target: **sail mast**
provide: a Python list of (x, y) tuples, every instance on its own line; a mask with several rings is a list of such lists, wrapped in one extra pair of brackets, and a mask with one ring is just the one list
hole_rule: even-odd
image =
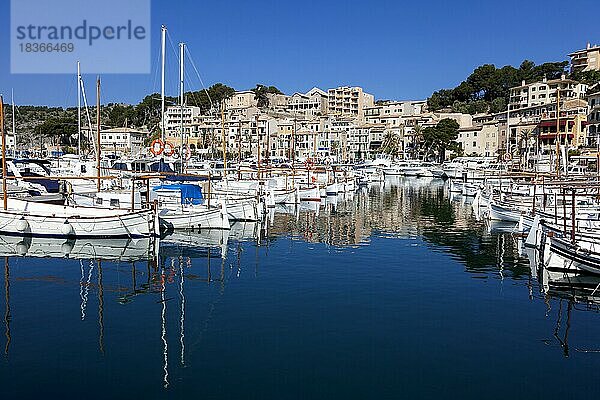
[(80, 67), (80, 63), (81, 62), (77, 61), (77, 94), (78, 100), (77, 98), (78, 118), (78, 136), (77, 140), (78, 144), (78, 156), (81, 156), (81, 80)]
[(11, 89), (12, 110), (12, 134), (14, 142), (14, 147), (13, 152), (14, 156), (16, 156), (16, 152), (18, 148), (17, 145), (16, 131), (15, 124), (15, 108), (14, 95), (14, 91), (15, 90)]
[(165, 48), (166, 32), (166, 28), (163, 24), (161, 27), (161, 139), (164, 144), (165, 138)]
[(6, 153), (5, 138), (4, 121), (4, 117), (3, 98), (0, 94), (0, 131), (2, 143), (2, 179), (3, 201), (3, 206), (4, 210), (7, 210), (7, 184), (6, 179), (7, 175), (6, 166)]
[(558, 177), (560, 174), (560, 84), (557, 87), (557, 91), (556, 114), (556, 134), (555, 138), (556, 148), (556, 173)]
[(181, 42), (183, 43), (179, 43), (180, 57), (180, 120), (180, 129), (181, 141), (180, 146), (181, 168), (181, 173), (184, 173), (184, 166), (186, 155), (184, 155), (184, 125), (183, 121), (184, 113), (184, 53), (185, 43)]
[(101, 186), (101, 180), (100, 176), (101, 176), (100, 168), (101, 146), (101, 136), (100, 107), (100, 76), (97, 79), (97, 102), (96, 106), (97, 120), (97, 149), (96, 153), (97, 175), (97, 191), (100, 192)]
[(225, 128), (225, 119), (224, 108), (224, 104), (222, 101), (221, 110), (221, 117), (222, 139), (222, 151), (224, 167), (225, 175), (227, 174), (227, 144)]

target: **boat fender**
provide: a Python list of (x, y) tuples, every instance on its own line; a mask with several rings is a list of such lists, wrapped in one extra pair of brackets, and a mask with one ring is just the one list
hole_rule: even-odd
[(24, 232), (28, 230), (29, 229), (29, 225), (28, 221), (24, 218), (20, 218), (16, 223), (16, 229), (20, 232)]
[(67, 241), (61, 245), (61, 250), (62, 254), (66, 257), (70, 254), (73, 249), (74, 245), (74, 242), (71, 240), (69, 240)]
[(30, 240), (24, 239), (19, 242), (16, 247), (17, 254), (19, 254), (21, 256), (25, 256), (30, 248), (31, 242)]
[(61, 228), (61, 231), (63, 235), (69, 236), (74, 234), (74, 230), (72, 226), (68, 221), (69, 220), (65, 220), (65, 221)]

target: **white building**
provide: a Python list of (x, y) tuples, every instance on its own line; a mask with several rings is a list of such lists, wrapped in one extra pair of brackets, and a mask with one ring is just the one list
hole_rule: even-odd
[(600, 84), (596, 84), (591, 87), (587, 97), (589, 110), (588, 117), (588, 145), (597, 146), (598, 144), (598, 138), (600, 135)]
[(225, 106), (227, 110), (238, 109), (242, 109), (252, 107), (256, 107), (258, 103), (255, 97), (255, 93), (252, 91), (240, 91), (235, 93), (225, 100)]
[(374, 96), (364, 92), (361, 87), (350, 87), (344, 86), (328, 90), (328, 112), (333, 115), (340, 116), (354, 117), (362, 120), (364, 117), (364, 109), (374, 105)]
[(124, 155), (125, 154), (138, 154), (144, 149), (144, 142), (150, 134), (149, 132), (145, 132), (130, 128), (123, 127), (121, 128), (114, 128), (101, 130), (101, 148), (103, 153), (108, 154)]
[(182, 120), (183, 122), (183, 129), (185, 134), (188, 135), (192, 132), (192, 125), (200, 115), (200, 108), (193, 106), (170, 106), (165, 111), (165, 136), (169, 141), (180, 143)]
[(563, 75), (560, 79), (548, 80), (544, 79), (541, 81), (528, 84), (523, 81), (521, 85), (510, 89), (509, 111), (549, 104), (557, 102), (557, 92), (560, 90), (561, 101), (580, 99), (584, 99), (587, 89), (587, 85), (578, 82), (567, 78)]
[[(387, 101), (381, 104), (374, 105), (370, 107), (365, 107), (365, 118), (374, 120), (395, 117), (403, 117), (419, 115), (425, 112), (427, 108), (427, 100), (420, 100), (418, 101)], [(373, 122), (377, 124), (382, 122)]]
[(489, 157), (493, 157), (497, 155), (498, 147), (499, 143), (498, 138), (498, 121), (487, 121), (486, 122), (469, 127), (459, 129), (458, 137), (456, 141), (459, 143), (465, 155), (473, 155)]
[(306, 93), (305, 94), (297, 92), (290, 96), (287, 106), (287, 111), (295, 115), (301, 115), (306, 117), (323, 116), (327, 114), (328, 106), (328, 97), (327, 93), (320, 89), (315, 87)]
[(587, 43), (586, 49), (576, 51), (568, 55), (571, 59), (571, 72), (580, 71), (596, 71), (600, 70), (600, 46), (596, 45), (593, 46)]

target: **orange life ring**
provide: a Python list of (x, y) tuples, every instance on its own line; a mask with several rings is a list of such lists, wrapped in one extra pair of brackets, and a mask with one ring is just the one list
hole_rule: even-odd
[(171, 142), (166, 141), (163, 148), (164, 152), (163, 154), (166, 156), (171, 156), (174, 154), (175, 150), (174, 146), (170, 143)]
[[(150, 152), (154, 155), (159, 155), (162, 153), (164, 149), (164, 145), (163, 141), (159, 139), (155, 139), (151, 144), (150, 148)], [(158, 149), (157, 147), (158, 145)]]

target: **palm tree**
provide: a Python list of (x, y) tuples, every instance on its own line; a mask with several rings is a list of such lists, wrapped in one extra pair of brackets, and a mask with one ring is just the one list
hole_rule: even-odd
[[(529, 153), (529, 141), (531, 137), (533, 131), (530, 129), (525, 128), (521, 130), (519, 137), (518, 149), (519, 155), (519, 160), (521, 165), (523, 165), (523, 156), (528, 153)], [(528, 159), (528, 157), (525, 158)]]
[(381, 150), (385, 153), (394, 156), (394, 157), (398, 155), (400, 138), (397, 134), (392, 131), (388, 131), (385, 135), (382, 141)]
[(413, 153), (411, 158), (417, 158), (415, 153), (420, 150), (418, 144), (422, 143), (422, 136), (423, 130), (421, 126), (417, 124), (412, 129), (412, 145)]

